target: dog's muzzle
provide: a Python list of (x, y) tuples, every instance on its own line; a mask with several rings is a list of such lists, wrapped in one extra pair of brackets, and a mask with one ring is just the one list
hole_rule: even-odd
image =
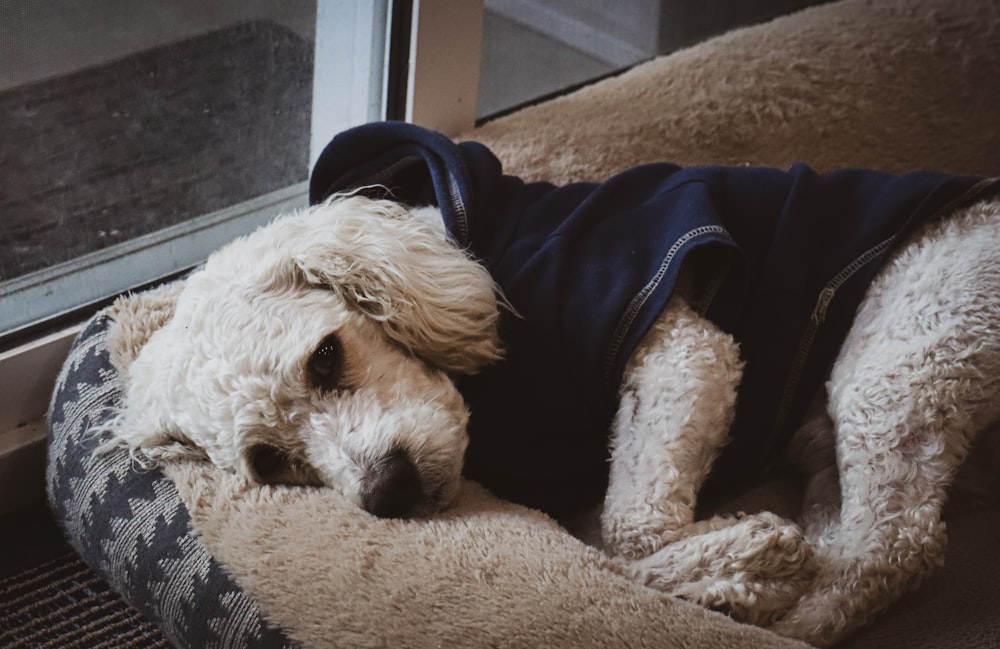
[(376, 462), (369, 470), (365, 478), (361, 496), (364, 509), (374, 515), (383, 518), (398, 518), (406, 516), (422, 498), (421, 483), (417, 468), (405, 452), (396, 450), (388, 454)]

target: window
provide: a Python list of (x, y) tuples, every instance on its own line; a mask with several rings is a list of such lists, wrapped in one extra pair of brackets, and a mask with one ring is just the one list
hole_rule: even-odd
[(0, 89), (0, 141), (4, 142), (0, 183), (0, 331), (8, 333), (197, 264), (207, 251), (261, 221), (267, 212), (300, 202), (308, 172), (316, 6), (309, 3), (219, 2), (91, 1), (58, 5), (23, 0), (5, 3), (0, 42), (14, 43), (4, 51)]

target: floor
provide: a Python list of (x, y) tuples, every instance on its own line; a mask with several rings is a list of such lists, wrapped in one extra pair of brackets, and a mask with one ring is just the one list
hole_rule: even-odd
[(80, 2), (60, 3), (58, 11), (46, 11), (49, 3), (33, 0), (8, 0), (0, 4), (0, 91), (16, 86), (58, 76), (125, 57), (138, 52), (215, 30), (238, 22), (256, 19), (276, 22), (306, 39), (312, 39), (316, 7), (311, 3), (274, 2), (270, 0), (224, 0), (208, 3), (198, 0), (174, 0), (165, 3), (152, 0), (87, 0)]
[[(0, 538), (0, 553), (9, 560), (0, 564), (0, 645), (8, 649), (41, 649), (71, 647), (86, 647), (114, 649), (169, 649), (171, 645), (163, 636), (159, 628), (148, 621), (84, 563), (64, 540), (45, 508), (41, 503), (0, 520), (7, 533)], [(10, 534), (11, 529), (18, 529), (19, 535)]]
[(55, 523), (45, 502), (36, 502), (25, 508), (0, 518), (0, 529), (5, 531), (0, 537), (0, 579), (9, 576), (26, 568), (52, 559), (70, 550), (70, 546), (66, 542), (61, 531)]

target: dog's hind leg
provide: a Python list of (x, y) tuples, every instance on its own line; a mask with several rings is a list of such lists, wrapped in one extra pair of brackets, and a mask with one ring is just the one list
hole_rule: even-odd
[(800, 593), (808, 551), (798, 527), (769, 513), (740, 517), (720, 517), (695, 523), (694, 516), (698, 493), (713, 462), (728, 437), (742, 368), (734, 341), (676, 298), (659, 318), (627, 365), (619, 409), (613, 433), (610, 479), (602, 517), (602, 531), (605, 549), (622, 557), (639, 581), (708, 606), (727, 609), (740, 619), (762, 623), (788, 607)]
[(797, 520), (802, 529), (806, 539), (812, 547), (821, 547), (836, 535), (839, 523), (840, 507), (840, 489), (836, 458), (834, 426), (829, 416), (827, 398), (824, 390), (810, 405), (804, 421), (789, 442), (785, 455), (790, 464), (806, 477), (802, 508)]
[(831, 645), (872, 618), (942, 564), (946, 539), (945, 528), (940, 516), (947, 489), (975, 434), (1000, 415), (1000, 292), (1000, 204), (976, 206), (947, 221), (930, 226), (896, 256), (870, 288), (831, 374), (828, 406), (835, 428), (841, 495), (840, 517), (828, 526), (815, 548), (819, 572), (809, 591), (771, 629), (816, 645)]

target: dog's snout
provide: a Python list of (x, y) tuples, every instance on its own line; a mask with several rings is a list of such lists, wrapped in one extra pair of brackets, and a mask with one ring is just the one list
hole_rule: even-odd
[(368, 512), (383, 518), (396, 518), (405, 516), (421, 499), (421, 484), (416, 466), (404, 452), (394, 450), (373, 465), (368, 474), (362, 498), (363, 506)]

